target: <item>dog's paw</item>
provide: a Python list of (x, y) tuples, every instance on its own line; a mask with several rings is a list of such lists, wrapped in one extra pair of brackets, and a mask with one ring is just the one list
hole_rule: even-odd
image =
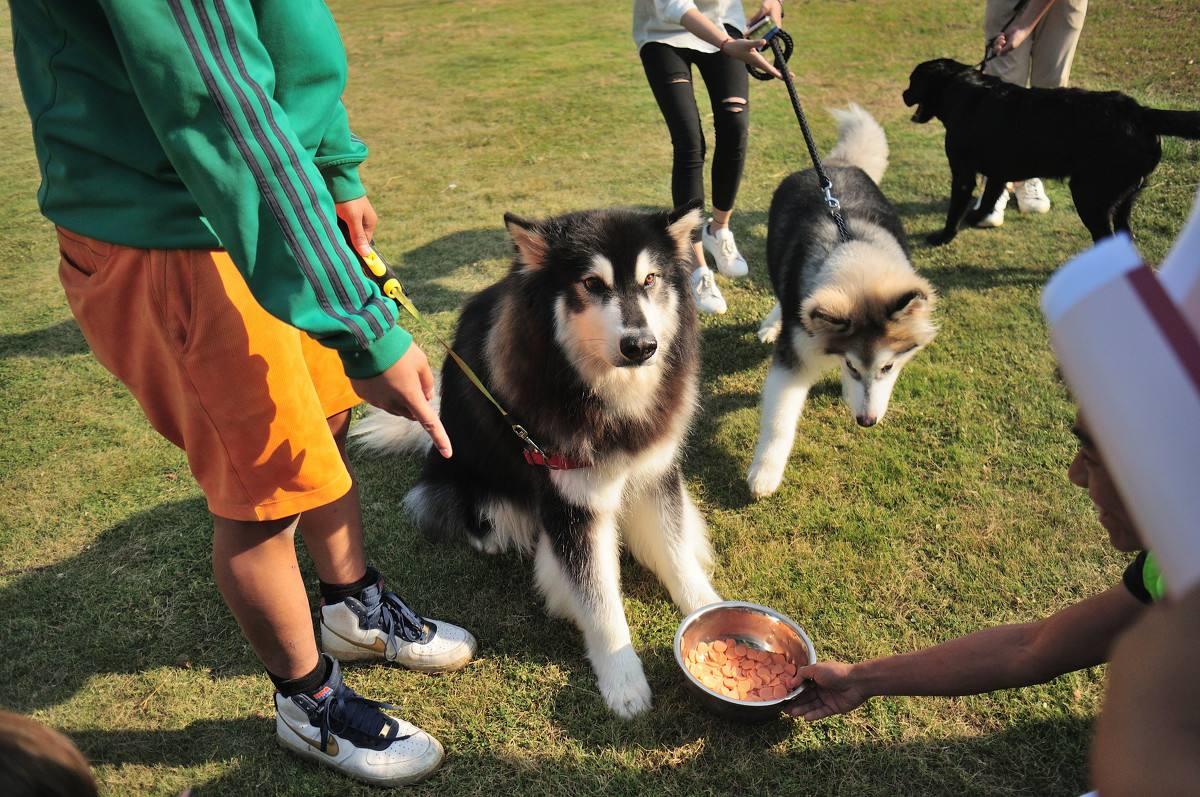
[(650, 687), (645, 677), (640, 660), (631, 648), (627, 647), (608, 657), (605, 663), (596, 667), (600, 692), (609, 708), (622, 719), (630, 719), (650, 709), (652, 701)]
[(949, 232), (941, 230), (934, 233), (929, 234), (925, 239), (928, 244), (932, 246), (940, 246), (950, 242), (956, 236), (956, 232)]
[(756, 461), (751, 465), (747, 478), (748, 487), (753, 497), (757, 499), (769, 496), (776, 492), (781, 483), (784, 469), (783, 464), (777, 465)]
[(700, 608), (723, 601), (721, 597), (709, 584), (697, 585), (690, 590), (688, 599), (685, 601), (686, 605), (680, 605), (679, 608), (684, 615), (688, 615)]
[(472, 534), (467, 535), (468, 544), (475, 550), (481, 553), (489, 555), (497, 555), (504, 552), (505, 546), (498, 533), (493, 529), (489, 529), (481, 535)]
[(757, 331), (757, 336), (762, 343), (767, 344), (774, 343), (777, 339), (781, 331), (781, 322), (776, 324), (768, 325), (762, 327)]

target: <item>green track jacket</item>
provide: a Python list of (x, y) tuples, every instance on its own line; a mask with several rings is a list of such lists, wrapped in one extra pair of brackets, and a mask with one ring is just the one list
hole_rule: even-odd
[(412, 336), (396, 325), (396, 309), (363, 274), (337, 227), (333, 204), (365, 195), (356, 171), (368, 150), (350, 131), (341, 98), (347, 71), (345, 52), (332, 17), (321, 0), (10, 0), (17, 71), (31, 119), (42, 179), (38, 198), (43, 213), (58, 225), (99, 240), (141, 248), (226, 248), (266, 311), (339, 351), (350, 377), (374, 376), (395, 362), (409, 346)]

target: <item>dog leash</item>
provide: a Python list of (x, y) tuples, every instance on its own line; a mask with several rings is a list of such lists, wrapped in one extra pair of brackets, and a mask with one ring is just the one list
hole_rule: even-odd
[[(375, 248), (372, 242), (366, 255), (362, 254), (351, 244), (352, 248), (367, 274), (383, 293), (416, 320), (423, 330), (439, 343), (472, 384), (496, 409), (515, 435), (522, 441), (524, 458), (528, 464), (558, 470), (580, 468), (588, 465), (559, 454), (547, 454), (533, 439), (525, 428), (512, 417), (487, 388), (475, 372), (452, 348), (449, 343), (430, 326), (407, 294), (396, 274), (389, 264)], [(339, 219), (339, 226), (347, 230)]]
[[(795, 115), (797, 119), (818, 179), (825, 203), (838, 230), (840, 241), (847, 244), (851, 239), (846, 221), (841, 211), (840, 201), (833, 195), (833, 183), (825, 171), (805, 115), (787, 63), (794, 50), (794, 42), (791, 36), (767, 16), (750, 30), (753, 37), (765, 39), (775, 55), (775, 66), (783, 77)], [(760, 80), (772, 80), (771, 74), (747, 65), (747, 69), (751, 75)]]

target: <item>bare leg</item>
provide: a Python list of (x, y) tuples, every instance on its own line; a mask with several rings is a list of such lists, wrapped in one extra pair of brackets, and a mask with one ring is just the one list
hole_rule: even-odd
[(296, 516), (274, 521), (239, 521), (215, 516), (212, 557), (214, 575), (218, 588), (255, 653), (269, 672), (284, 678), (299, 678), (312, 671), (319, 660), (307, 595), (297, 562), (294, 541)]
[[(342, 498), (318, 508), (306, 511), (301, 518), (299, 529), (313, 562), (320, 580), (328, 584), (349, 584), (362, 578), (366, 571), (361, 512), (357, 485), (353, 484), (351, 488)], [(347, 411), (327, 419), (348, 470), (349, 464), (346, 453), (346, 436), (351, 412)]]

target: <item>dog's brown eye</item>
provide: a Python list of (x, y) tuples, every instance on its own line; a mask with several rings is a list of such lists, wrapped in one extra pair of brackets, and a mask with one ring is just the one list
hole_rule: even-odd
[(888, 363), (880, 369), (881, 374), (885, 374), (891, 371), (895, 363)]
[(646, 276), (643, 282), (643, 286), (647, 289), (653, 287), (656, 283), (657, 279), (657, 275), (655, 273), (651, 273)]
[(861, 375), (850, 362), (847, 358), (845, 364), (853, 378), (858, 381), (861, 381)]
[(603, 280), (597, 277), (593, 276), (583, 280), (582, 283), (586, 290), (594, 294), (600, 294), (605, 292), (607, 287)]

